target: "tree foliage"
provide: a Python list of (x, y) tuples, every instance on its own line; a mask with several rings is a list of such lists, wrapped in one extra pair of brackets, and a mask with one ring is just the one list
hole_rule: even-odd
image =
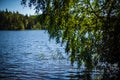
[(38, 23), (37, 15), (35, 16), (31, 16), (25, 15), (25, 16), (21, 14), (18, 13), (20, 12), (11, 12), (6, 9), (6, 11), (0, 11), (0, 30), (17, 30), (32, 29), (41, 29), (41, 26), (39, 22)]
[[(118, 0), (29, 0), (28, 4), (29, 4), (30, 8), (32, 5), (35, 6), (36, 12), (42, 11), (42, 15), (41, 18), (43, 21), (42, 20), (42, 25), (46, 27), (48, 30), (49, 35), (50, 33), (50, 38), (55, 38), (57, 42), (64, 43), (65, 41), (66, 45), (66, 49), (65, 50), (70, 56), (71, 63), (77, 62), (78, 64), (79, 67), (80, 65), (80, 64), (84, 63), (86, 67), (92, 68), (93, 66), (97, 65), (99, 59), (100, 60), (104, 60), (105, 62), (112, 63), (118, 63), (120, 66), (120, 55), (119, 57), (120, 50), (120, 46), (119, 48), (120, 42), (120, 32), (119, 34), (120, 28), (120, 22), (119, 24), (120, 16), (120, 1)], [(22, 0), (22, 4), (25, 5), (27, 0)]]

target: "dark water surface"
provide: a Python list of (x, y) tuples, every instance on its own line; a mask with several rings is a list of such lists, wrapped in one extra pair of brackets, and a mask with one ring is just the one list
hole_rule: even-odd
[(27, 31), (0, 31), (0, 80), (76, 80), (80, 79), (81, 80), (98, 79), (101, 77), (96, 75), (98, 75), (97, 71), (95, 74), (95, 72), (93, 73), (87, 74), (87, 72), (83, 72), (84, 68), (82, 65), (80, 69), (77, 69), (76, 65), (75, 67), (71, 66), (70, 62), (68, 59), (67, 55), (64, 51), (64, 47), (60, 47), (62, 46), (60, 44), (56, 44), (54, 40), (49, 41), (49, 38), (48, 33), (42, 30), (34, 31), (35, 30), (29, 31), (29, 30)]

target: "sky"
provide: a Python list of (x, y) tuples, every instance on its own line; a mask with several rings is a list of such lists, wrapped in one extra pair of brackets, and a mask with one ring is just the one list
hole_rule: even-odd
[(25, 6), (21, 5), (21, 0), (0, 0), (0, 10), (4, 10), (8, 9), (6, 10), (10, 11), (14, 12), (12, 11), (16, 12), (17, 11), (21, 14), (27, 15), (26, 14), (30, 15), (34, 15), (35, 13), (35, 11), (33, 7), (31, 8), (27, 6), (28, 7), (23, 7)]

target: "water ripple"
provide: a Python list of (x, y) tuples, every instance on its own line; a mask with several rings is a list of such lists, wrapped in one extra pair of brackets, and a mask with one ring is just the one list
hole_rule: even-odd
[[(46, 31), (0, 31), (0, 70), (0, 80), (70, 80), (81, 79), (85, 79), (89, 76), (83, 73), (85, 73), (86, 72), (82, 72), (75, 67), (74, 67), (70, 65), (70, 61), (68, 59), (67, 60), (68, 56), (64, 51), (64, 46), (62, 47), (61, 48), (60, 44), (56, 44), (55, 40), (53, 40), (49, 41), (49, 38), (47, 33), (44, 32)], [(91, 73), (90, 76), (92, 76)], [(95, 78), (94, 76), (93, 80)]]

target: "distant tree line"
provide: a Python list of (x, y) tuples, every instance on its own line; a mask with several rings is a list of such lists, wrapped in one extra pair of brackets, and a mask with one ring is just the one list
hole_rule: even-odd
[(17, 12), (13, 12), (9, 11), (7, 9), (4, 11), (0, 11), (0, 30), (18, 30), (33, 29), (44, 29), (43, 26), (42, 28), (38, 19), (38, 15), (31, 15), (33, 16), (24, 15), (20, 14), (17, 10)]

